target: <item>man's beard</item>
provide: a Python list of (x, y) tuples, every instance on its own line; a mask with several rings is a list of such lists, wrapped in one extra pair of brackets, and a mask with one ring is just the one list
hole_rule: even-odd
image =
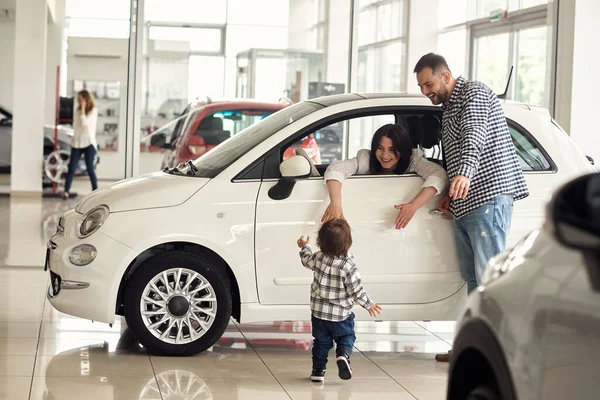
[(449, 96), (448, 89), (445, 87), (441, 87), (439, 92), (437, 94), (437, 98), (439, 99), (440, 103), (437, 104), (442, 104), (447, 102), (449, 100)]

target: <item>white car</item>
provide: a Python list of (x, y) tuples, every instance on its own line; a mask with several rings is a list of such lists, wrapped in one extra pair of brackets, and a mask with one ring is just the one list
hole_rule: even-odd
[[(303, 234), (314, 238), (329, 200), (322, 176), (327, 165), (317, 165), (315, 171), (304, 156), (295, 156), (282, 163), (284, 151), (312, 132), (343, 121), (343, 155), (353, 157), (359, 149), (369, 147), (374, 130), (388, 122), (406, 124), (415, 145), (423, 148), (428, 158), (442, 162), (440, 110), (425, 97), (394, 94), (345, 94), (314, 99), (292, 105), (251, 126), (184, 167), (125, 180), (84, 197), (75, 209), (65, 213), (48, 245), (47, 262), (52, 280), (47, 294), (55, 309), (84, 318), (112, 324), (116, 315), (123, 315), (136, 338), (153, 353), (184, 356), (206, 350), (221, 336), (231, 316), (242, 322), (308, 319), (311, 273), (300, 265), (296, 240)], [(466, 299), (466, 289), (458, 268), (451, 220), (440, 215), (437, 196), (419, 210), (405, 230), (394, 230), (395, 205), (408, 201), (420, 190), (423, 180), (414, 174), (354, 176), (343, 185), (344, 213), (353, 229), (353, 248), (368, 294), (383, 307), (382, 320), (455, 320)], [(510, 245), (544, 219), (544, 205), (555, 188), (564, 182), (593, 169), (587, 159), (544, 109), (508, 102), (503, 106), (531, 194), (515, 205)], [(368, 319), (367, 311), (356, 309), (357, 319)]]
[(537, 399), (552, 400), (597, 398), (600, 387), (600, 257), (600, 172), (575, 179), (559, 190), (548, 207), (548, 216), (544, 226), (528, 235), (512, 250), (502, 253), (491, 260), (486, 273), (485, 284), (472, 294), (462, 315), (452, 353), (447, 399), (494, 399), (498, 400)]

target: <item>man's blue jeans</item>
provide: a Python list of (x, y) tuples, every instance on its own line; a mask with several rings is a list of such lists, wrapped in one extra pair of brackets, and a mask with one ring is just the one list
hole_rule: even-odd
[(325, 370), (328, 359), (328, 354), (333, 345), (334, 340), (337, 345), (336, 352), (336, 356), (344, 354), (350, 359), (356, 337), (354, 330), (354, 313), (351, 313), (349, 317), (342, 321), (336, 322), (324, 320), (312, 316), (311, 320), (312, 326), (313, 343), (312, 356), (313, 361), (312, 368), (315, 370)]
[(507, 235), (510, 229), (513, 210), (513, 196), (503, 195), (497, 197), (463, 217), (455, 220), (454, 226), (456, 241), (456, 245), (461, 275), (467, 284), (468, 293), (472, 292), (481, 283), (488, 261), (497, 254), (505, 250)]

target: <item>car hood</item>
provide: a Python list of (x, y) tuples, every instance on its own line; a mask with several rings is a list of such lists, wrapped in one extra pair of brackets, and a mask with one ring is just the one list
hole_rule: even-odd
[(117, 182), (108, 188), (96, 190), (83, 198), (76, 207), (76, 211), (83, 214), (100, 205), (106, 205), (111, 212), (120, 212), (156, 208), (172, 207), (182, 204), (203, 187), (211, 179), (168, 174), (163, 172), (153, 173)]

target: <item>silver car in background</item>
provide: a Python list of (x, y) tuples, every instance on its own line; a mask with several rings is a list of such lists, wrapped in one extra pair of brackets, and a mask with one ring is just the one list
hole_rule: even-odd
[[(58, 149), (54, 153), (54, 126), (50, 125), (44, 125), (44, 142), (43, 146), (44, 168), (43, 182), (44, 186), (50, 185), (53, 180), (60, 183), (64, 183), (64, 175), (66, 174), (70, 153), (70, 144), (73, 133), (73, 129), (69, 126), (58, 125)], [(11, 169), (12, 145), (12, 133), (13, 117), (12, 113), (0, 105), (0, 173), (8, 173)], [(75, 175), (81, 175), (87, 174), (87, 170), (83, 157), (79, 162)], [(99, 157), (97, 152), (95, 159), (94, 165), (98, 165)]]
[(525, 237), (512, 250), (499, 254), (490, 261), (483, 286), (471, 295), (459, 320), (451, 360), (447, 399), (536, 399), (553, 400), (598, 398), (600, 394), (600, 172), (574, 179), (557, 191), (549, 205), (544, 226)]

